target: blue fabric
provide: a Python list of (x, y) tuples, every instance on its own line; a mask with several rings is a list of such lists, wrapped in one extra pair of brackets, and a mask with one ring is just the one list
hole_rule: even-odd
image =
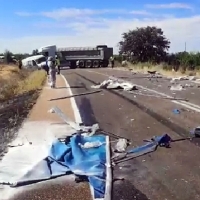
[(149, 141), (145, 144), (141, 146), (134, 148), (128, 151), (128, 153), (132, 153), (137, 155), (135, 156), (138, 156), (155, 151), (158, 145), (162, 146), (166, 146), (167, 147), (171, 141), (171, 137), (168, 135), (167, 134), (160, 136), (156, 136), (154, 137)]
[(176, 109), (174, 109), (173, 112), (175, 114), (180, 114), (180, 110)]
[[(106, 137), (102, 135), (93, 136), (89, 137), (84, 137), (81, 135), (75, 135), (70, 138), (70, 142), (66, 144), (56, 140), (52, 145), (49, 154), (49, 156), (42, 161), (32, 170), (21, 179), (16, 185), (22, 185), (28, 182), (33, 181), (46, 180), (57, 176), (64, 175), (71, 172), (77, 175), (82, 175), (87, 176), (90, 184), (94, 189), (94, 198), (104, 198), (105, 191), (106, 177)], [(82, 148), (79, 144), (83, 144), (87, 142), (94, 142), (99, 141), (104, 144), (99, 147), (86, 149)]]

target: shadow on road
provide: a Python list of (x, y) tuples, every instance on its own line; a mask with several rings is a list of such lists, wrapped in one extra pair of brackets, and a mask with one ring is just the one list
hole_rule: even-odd
[(149, 200), (149, 198), (139, 190), (138, 189), (134, 187), (135, 186), (128, 181), (129, 180), (126, 180), (122, 181), (118, 181), (113, 184), (113, 191), (112, 198), (115, 200), (123, 200), (121, 199), (128, 200), (135, 200), (133, 199), (142, 200)]
[(81, 99), (81, 103), (79, 105), (80, 114), (83, 122), (86, 126), (90, 126), (98, 122), (97, 121), (96, 119), (91, 105), (89, 99), (88, 99), (84, 97), (82, 98)]

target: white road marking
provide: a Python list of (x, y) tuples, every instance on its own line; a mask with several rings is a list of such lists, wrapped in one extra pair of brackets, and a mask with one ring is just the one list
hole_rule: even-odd
[[(170, 101), (174, 103), (182, 106), (197, 112), (200, 112), (200, 106), (192, 103), (180, 100), (181, 101), (174, 100), (172, 100)], [(155, 91), (157, 90), (150, 89), (146, 87), (139, 85), (138, 85), (134, 83), (130, 82), (130, 83), (134, 84), (137, 87), (148, 91), (162, 96), (165, 97), (169, 98), (173, 98), (174, 97), (165, 94), (161, 92)], [(98, 74), (109, 77), (111, 77), (111, 76), (106, 74), (90, 70), (87, 70), (88, 72), (92, 72)], [(119, 80), (123, 80), (124, 81), (123, 79), (119, 79)]]
[[(106, 180), (106, 185), (105, 198), (101, 200), (111, 200), (111, 194), (112, 184), (110, 184), (112, 181), (112, 171), (111, 164), (110, 147), (110, 143), (108, 135), (106, 138), (106, 152), (107, 168), (106, 175), (107, 173)], [(73, 109), (76, 123), (81, 123), (83, 122), (81, 117), (80, 112), (77, 105), (74, 97), (72, 97), (70, 98), (72, 109)], [(69, 88), (68, 91), (71, 96), (73, 95), (72, 91), (69, 84), (64, 76), (61, 73), (61, 75), (65, 82), (66, 87)], [(94, 194), (93, 189), (94, 188), (90, 187), (92, 194)], [(95, 200), (94, 197), (93, 195), (93, 199)], [(98, 200), (100, 200), (99, 198)]]

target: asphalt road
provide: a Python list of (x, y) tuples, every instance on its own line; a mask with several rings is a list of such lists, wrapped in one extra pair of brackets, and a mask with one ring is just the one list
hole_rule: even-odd
[[(104, 130), (123, 137), (129, 138), (132, 142), (131, 146), (135, 146), (143, 144), (143, 139), (148, 139), (156, 135), (162, 135), (167, 132), (173, 139), (179, 139), (188, 136), (191, 129), (199, 125), (200, 117), (199, 108), (195, 107), (196, 111), (189, 109), (187, 105), (182, 105), (175, 103), (148, 89), (152, 89), (165, 94), (182, 98), (188, 98), (190, 102), (200, 106), (199, 89), (197, 85), (180, 92), (171, 92), (169, 89), (170, 81), (164, 78), (150, 81), (145, 75), (133, 75), (126, 71), (113, 70), (109, 69), (77, 69), (75, 70), (63, 70), (62, 73), (67, 79), (71, 87), (74, 94), (92, 91), (91, 85), (102, 81), (112, 75), (131, 81), (136, 84), (147, 88), (140, 88), (132, 94), (124, 91), (116, 91), (104, 90), (100, 93), (86, 95), (76, 96), (76, 101), (81, 113), (83, 120), (86, 125), (91, 125), (95, 123), (99, 123), (100, 127)], [(113, 200), (131, 200), (135, 199), (140, 200), (145, 200), (149, 199), (158, 200), (195, 200), (200, 199), (200, 161), (198, 152), (199, 150), (200, 139), (179, 141), (172, 143), (171, 148), (159, 148), (154, 152), (120, 164), (114, 167), (114, 178), (124, 178), (124, 181), (115, 181), (113, 184)], [(179, 109), (181, 114), (174, 114), (172, 109)]]

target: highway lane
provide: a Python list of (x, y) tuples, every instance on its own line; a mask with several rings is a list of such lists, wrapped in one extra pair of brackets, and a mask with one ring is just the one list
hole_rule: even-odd
[[(187, 135), (190, 129), (198, 125), (200, 114), (193, 111), (189, 111), (182, 107), (175, 104), (170, 101), (165, 99), (132, 94), (120, 91), (111, 91), (103, 90), (103, 92), (94, 94), (77, 96), (76, 101), (81, 113), (84, 123), (88, 125), (98, 122), (101, 128), (105, 130), (127, 138), (131, 138), (132, 146), (142, 145), (144, 139), (150, 138), (155, 135), (161, 135), (167, 132), (173, 139), (177, 139)], [(114, 182), (113, 195), (114, 200), (122, 199), (126, 200), (133, 199), (144, 200), (151, 199), (158, 200), (162, 199), (177, 200), (199, 199), (200, 189), (199, 190), (200, 180), (199, 172), (200, 170), (200, 165), (198, 153), (199, 149), (199, 140), (197, 139), (194, 141), (184, 141), (173, 143), (171, 149), (160, 148), (155, 152), (121, 164), (114, 168), (114, 178), (123, 177), (126, 181), (118, 181)], [(105, 69), (94, 69), (90, 70), (84, 69), (78, 69), (74, 70), (67, 70), (62, 72), (65, 76), (71, 86), (81, 86), (83, 87), (72, 88), (73, 93), (79, 93), (91, 91), (91, 84), (104, 81), (109, 75), (122, 76), (127, 72), (123, 72), (115, 70)], [(176, 108), (181, 109), (181, 114), (177, 115), (173, 114), (172, 110)], [(143, 84), (150, 81), (146, 80)]]

